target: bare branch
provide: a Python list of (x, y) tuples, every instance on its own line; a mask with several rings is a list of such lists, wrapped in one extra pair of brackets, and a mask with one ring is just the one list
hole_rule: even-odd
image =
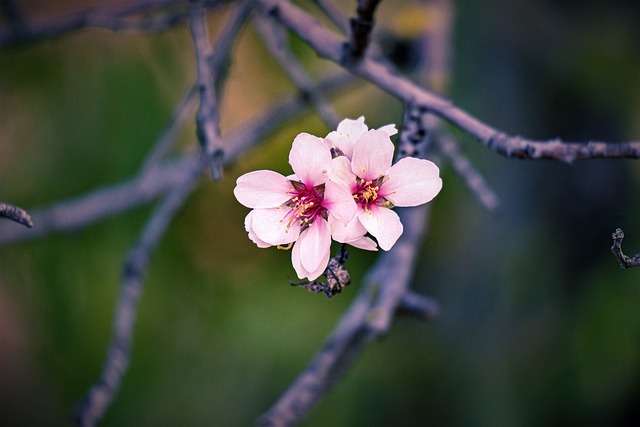
[(622, 251), (621, 245), (624, 238), (624, 233), (621, 228), (617, 228), (613, 234), (612, 232), (613, 245), (611, 248), (611, 250), (616, 257), (620, 263), (620, 267), (623, 269), (640, 266), (640, 253), (636, 254), (632, 257), (625, 255)]
[[(382, 254), (368, 275), (364, 285), (347, 312), (343, 316), (323, 346), (316, 354), (308, 366), (265, 414), (260, 417), (258, 424), (266, 426), (291, 426), (300, 421), (341, 378), (366, 344), (387, 331), (394, 314), (403, 305), (416, 258), (417, 249), (426, 224), (427, 205), (419, 207), (400, 209), (399, 214), (406, 226), (403, 234), (391, 250)], [(426, 311), (431, 315), (437, 312), (431, 305)]]
[(31, 218), (29, 214), (24, 210), (16, 206), (11, 205), (3, 203), (0, 203), (0, 217), (4, 217), (21, 224), (29, 228), (33, 228), (33, 223)]
[(137, 314), (137, 306), (142, 293), (144, 277), (153, 251), (177, 212), (184, 203), (205, 165), (205, 156), (200, 156), (199, 160), (185, 171), (163, 201), (153, 213), (141, 234), (138, 241), (131, 249), (125, 261), (120, 295), (115, 312), (112, 339), (100, 378), (89, 390), (76, 409), (76, 422), (82, 427), (93, 426), (101, 419), (113, 399), (118, 392), (122, 378), (129, 365), (134, 326)]
[(496, 211), (500, 203), (497, 195), (485, 180), (483, 176), (479, 173), (460, 149), (459, 144), (451, 137), (444, 135), (439, 135), (435, 140), (439, 151), (451, 165), (456, 173), (461, 176), (469, 190), (486, 209), (490, 211)]
[(577, 160), (599, 158), (627, 158), (640, 159), (640, 140), (623, 143), (592, 142), (563, 142), (560, 138), (546, 141), (532, 140), (515, 136), (510, 136), (486, 124), (456, 106), (451, 102), (419, 86), (407, 79), (393, 72), (386, 66), (366, 55), (356, 63), (348, 63), (344, 61), (342, 53), (343, 42), (335, 35), (323, 28), (319, 22), (296, 6), (284, 0), (255, 0), (263, 12), (272, 15), (306, 42), (321, 56), (341, 65), (353, 73), (370, 80), (382, 89), (407, 103), (412, 103), (422, 107), (456, 126), (476, 139), (492, 150), (509, 158), (538, 159), (555, 159), (570, 162)]
[(132, 17), (132, 15), (150, 12), (154, 10), (179, 6), (186, 6), (185, 0), (142, 0), (138, 1), (121, 3), (113, 5), (89, 8), (78, 12), (69, 13), (58, 18), (41, 18), (29, 23), (22, 14), (20, 20), (10, 20), (6, 26), (0, 29), (0, 48), (5, 46), (60, 37), (85, 28), (101, 28), (113, 31), (138, 31), (163, 30), (182, 21), (187, 15), (186, 10), (175, 9), (169, 12), (162, 13), (149, 17)]
[(340, 12), (330, 0), (314, 0), (314, 2), (318, 7), (344, 35), (349, 31), (349, 19)]
[(440, 306), (437, 301), (429, 297), (424, 296), (410, 290), (408, 290), (404, 295), (397, 309), (397, 314), (409, 315), (428, 320), (434, 319), (440, 315)]
[[(11, 223), (0, 223), (0, 245), (4, 245), (42, 237), (53, 232), (60, 232), (75, 230), (149, 202), (160, 196), (173, 187), (184, 169), (190, 168), (197, 160), (197, 155), (192, 152), (164, 164), (144, 169), (142, 173), (124, 182), (103, 187), (81, 196), (58, 202), (49, 207), (33, 210), (31, 214), (38, 227), (30, 230), (15, 226)], [(303, 97), (298, 94), (282, 100), (269, 108), (266, 113), (240, 126), (232, 132), (225, 136), (226, 146), (225, 165), (232, 163), (236, 158), (287, 121), (294, 119), (302, 112), (305, 104)], [(320, 90), (328, 92), (339, 90), (353, 83), (353, 78), (348, 75), (339, 75), (322, 81), (319, 85)]]
[(325, 97), (317, 90), (316, 86), (301, 64), (287, 51), (286, 46), (285, 34), (278, 34), (276, 30), (283, 30), (278, 26), (277, 28), (265, 18), (259, 18), (255, 21), (257, 30), (259, 31), (267, 48), (272, 55), (279, 63), (285, 71), (290, 79), (307, 99), (329, 128), (335, 128), (338, 123), (338, 119), (337, 115)]
[(222, 160), (223, 152), (220, 133), (219, 122), (218, 102), (214, 82), (214, 71), (208, 58), (211, 54), (207, 39), (206, 26), (206, 13), (202, 1), (192, 3), (190, 15), (190, 28), (195, 47), (198, 80), (197, 84), (200, 97), (200, 102), (196, 118), (198, 139), (204, 148), (209, 160), (212, 179), (216, 181), (222, 178)]
[(350, 25), (351, 31), (349, 43), (349, 52), (344, 61), (355, 62), (364, 56), (366, 50), (369, 44), (369, 37), (374, 25), (374, 12), (380, 0), (358, 0), (357, 3), (356, 17), (350, 19)]

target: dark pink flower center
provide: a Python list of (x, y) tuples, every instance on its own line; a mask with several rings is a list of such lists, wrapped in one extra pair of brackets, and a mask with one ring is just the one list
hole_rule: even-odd
[(309, 188), (301, 181), (291, 181), (293, 188), (286, 192), (293, 197), (283, 204), (289, 209), (285, 217), (288, 221), (287, 227), (290, 227), (295, 221), (299, 221), (301, 231), (311, 226), (314, 220), (319, 216), (325, 219), (328, 219), (328, 210), (321, 205), (324, 199), (325, 184), (321, 184), (315, 187)]
[(373, 204), (382, 204), (386, 203), (386, 200), (378, 195), (379, 190), (384, 178), (383, 176), (374, 181), (365, 181), (359, 178), (356, 179), (356, 184), (353, 193), (353, 197), (358, 204), (363, 208), (365, 212), (369, 213), (372, 211), (368, 208)]

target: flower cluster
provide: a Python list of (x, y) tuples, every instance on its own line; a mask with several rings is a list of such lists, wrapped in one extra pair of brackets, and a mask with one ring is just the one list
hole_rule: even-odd
[(295, 174), (286, 177), (274, 171), (262, 170), (247, 173), (238, 178), (234, 193), (240, 203), (252, 209), (245, 219), (245, 227), (251, 240), (260, 248), (275, 246), (282, 249), (292, 249), (292, 263), (299, 278), (315, 279), (323, 273), (329, 260), (331, 239), (367, 250), (389, 250), (401, 235), (403, 227), (397, 214), (391, 209), (396, 206), (405, 207), (427, 203), (437, 195), (442, 186), (438, 167), (431, 161), (408, 157), (392, 165), (394, 147), (390, 137), (398, 132), (393, 124), (377, 129), (368, 129), (362, 116), (356, 120), (345, 119), (323, 139), (303, 132), (294, 139), (288, 160)]

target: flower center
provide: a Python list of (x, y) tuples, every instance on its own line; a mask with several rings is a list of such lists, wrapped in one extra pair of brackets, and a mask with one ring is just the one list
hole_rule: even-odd
[(287, 228), (290, 228), (295, 221), (299, 221), (301, 231), (311, 226), (316, 217), (320, 216), (327, 220), (328, 212), (326, 208), (322, 207), (324, 196), (325, 184), (321, 184), (315, 187), (309, 188), (303, 183), (299, 181), (291, 181), (293, 188), (286, 192), (293, 197), (283, 204), (289, 209), (289, 210), (282, 221), (287, 220)]
[(382, 176), (374, 181), (365, 181), (357, 177), (355, 190), (353, 196), (356, 202), (361, 205), (366, 213), (373, 213), (369, 208), (372, 204), (380, 204), (384, 199), (378, 196), (378, 192), (381, 184), (385, 176)]

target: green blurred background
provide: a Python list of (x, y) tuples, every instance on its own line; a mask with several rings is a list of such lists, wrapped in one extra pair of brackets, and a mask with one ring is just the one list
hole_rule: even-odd
[[(497, 192), (502, 204), (498, 214), (485, 211), (450, 169), (443, 165), (444, 189), (434, 202), (429, 235), (424, 243), (413, 287), (439, 300), (443, 314), (431, 323), (399, 317), (387, 337), (369, 346), (346, 377), (303, 422), (303, 426), (541, 426), (597, 426), (634, 425), (640, 417), (640, 269), (622, 270), (609, 250), (615, 227), (626, 230), (625, 252), (640, 251), (640, 164), (630, 160), (585, 161), (570, 165), (557, 162), (509, 160), (496, 155), (454, 129), (471, 160)], [(288, 253), (257, 248), (246, 237), (242, 220), (247, 211), (231, 195), (236, 177), (245, 172), (266, 167), (288, 174), (287, 155), (293, 137), (302, 130), (322, 136), (330, 130), (310, 113), (270, 137), (227, 170), (221, 183), (203, 179), (154, 252), (139, 310), (132, 362), (120, 392), (103, 421), (103, 426), (249, 426), (302, 371), (351, 301), (376, 254), (352, 249), (349, 267), (354, 283), (332, 300), (289, 287), (286, 279), (294, 276)], [(0, 200), (31, 210), (132, 177), (164, 126), (173, 107), (195, 78), (192, 42), (187, 27), (181, 26), (160, 34), (118, 34), (97, 30), (0, 50)], [(633, 1), (457, 0), (450, 97), (469, 112), (505, 132), (536, 138), (620, 141), (640, 138), (640, 3)], [(71, 425), (71, 409), (100, 372), (108, 342), (123, 260), (154, 206), (150, 204), (73, 232), (0, 248), (0, 425)], [(236, 127), (294, 89), (250, 29), (240, 39), (223, 105), (223, 134)], [(331, 99), (342, 117), (365, 116), (370, 127), (401, 122), (401, 103), (364, 83)], [(378, 32), (403, 34), (402, 10), (408, 2), (384, 1), (378, 14)], [(298, 43), (295, 49), (316, 76), (331, 68)], [(23, 1), (25, 11), (45, 14), (75, 6)], [(195, 144), (193, 123), (184, 130), (178, 151)], [(221, 27), (225, 13), (210, 21), (212, 30)]]

